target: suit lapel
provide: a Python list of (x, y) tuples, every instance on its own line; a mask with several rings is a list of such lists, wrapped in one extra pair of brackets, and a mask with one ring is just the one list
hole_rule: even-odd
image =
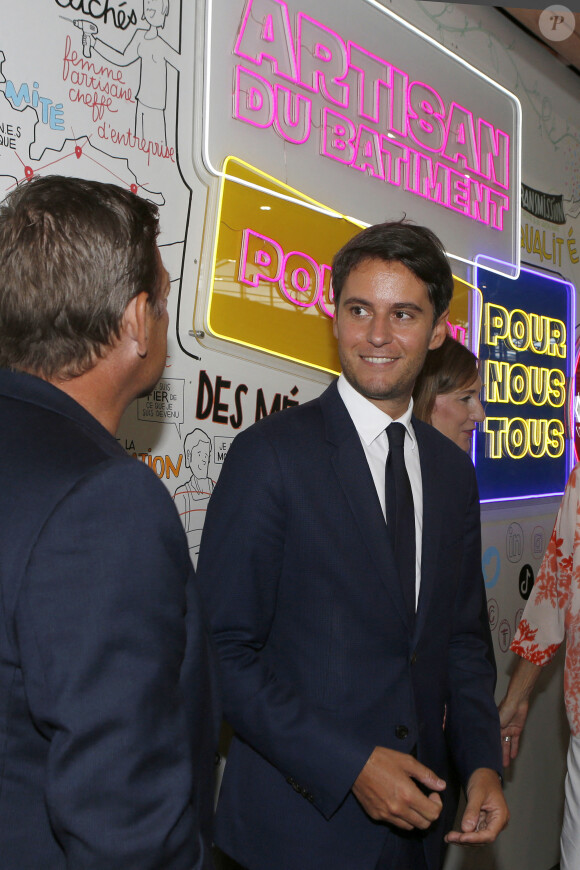
[(427, 444), (425, 436), (429, 432), (424, 430), (427, 425), (413, 418), (413, 425), (419, 446), (423, 497), (423, 522), (421, 568), (421, 580), (416, 623), (416, 633), (418, 637), (424, 626), (429, 606), (437, 584), (436, 569), (443, 512), (441, 508), (441, 477), (438, 458), (431, 443)]
[(405, 625), (409, 628), (409, 620), (397, 573), (394, 564), (394, 554), (387, 534), (385, 521), (374, 483), (358, 433), (338, 392), (335, 381), (320, 398), (326, 429), (327, 441), (333, 445), (331, 459), (334, 469), (363, 541), (389, 594)]

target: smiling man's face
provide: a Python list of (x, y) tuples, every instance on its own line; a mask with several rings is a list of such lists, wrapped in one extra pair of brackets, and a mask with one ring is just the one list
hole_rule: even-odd
[(445, 337), (446, 311), (434, 322), (434, 310), (425, 284), (400, 262), (367, 259), (353, 269), (344, 283), (333, 325), (343, 372), (350, 384), (360, 393), (396, 420), (407, 410), (415, 380), (424, 362), (427, 351), (440, 345)]

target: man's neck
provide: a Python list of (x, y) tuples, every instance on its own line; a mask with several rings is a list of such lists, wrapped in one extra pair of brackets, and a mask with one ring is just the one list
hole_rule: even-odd
[(62, 379), (58, 377), (46, 379), (51, 384), (64, 392), (72, 398), (97, 420), (111, 434), (115, 437), (124, 408), (119, 406), (111, 392), (90, 383), (90, 379), (85, 380), (86, 374), (74, 378)]
[(123, 412), (135, 397), (134, 390), (135, 381), (119, 359), (115, 348), (111, 348), (87, 371), (75, 377), (65, 377), (57, 375), (44, 379), (70, 396), (98, 421), (108, 431), (115, 437)]

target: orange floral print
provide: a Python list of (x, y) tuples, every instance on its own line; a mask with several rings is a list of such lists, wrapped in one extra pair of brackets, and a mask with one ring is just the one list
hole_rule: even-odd
[(580, 477), (577, 473), (578, 465), (571, 473), (559, 510), (554, 529), (534, 586), (511, 646), (513, 652), (539, 666), (548, 664), (566, 638), (566, 655), (564, 689), (567, 712), (572, 732), (575, 736), (580, 736)]
[(522, 618), (519, 625), (517, 634), (511, 646), (512, 651), (535, 664), (542, 666), (548, 663), (555, 654), (560, 645), (559, 643), (553, 644), (542, 650), (537, 643), (533, 643), (538, 632), (538, 628), (532, 628), (526, 620)]

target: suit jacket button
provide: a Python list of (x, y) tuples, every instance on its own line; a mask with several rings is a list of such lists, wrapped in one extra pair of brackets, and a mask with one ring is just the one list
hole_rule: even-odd
[(395, 729), (395, 736), (399, 739), (403, 740), (407, 738), (409, 733), (408, 727), (404, 725), (398, 725)]

